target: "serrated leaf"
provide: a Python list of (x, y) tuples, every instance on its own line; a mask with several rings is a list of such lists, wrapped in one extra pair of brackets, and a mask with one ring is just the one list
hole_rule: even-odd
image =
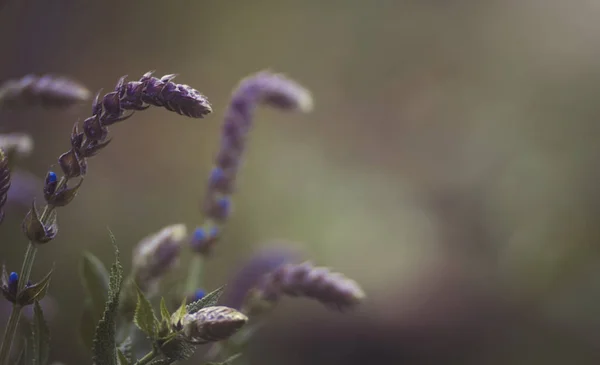
[(32, 340), (34, 352), (34, 356), (32, 365), (46, 365), (48, 361), (50, 346), (50, 332), (44, 318), (42, 309), (38, 301), (34, 301), (34, 314), (33, 318), (32, 335), (33, 336)]
[(123, 353), (119, 350), (117, 350), (119, 365), (131, 365), (131, 363)]
[(115, 252), (115, 261), (110, 269), (108, 297), (102, 318), (97, 327), (93, 342), (92, 357), (93, 363), (97, 365), (118, 365), (116, 342), (116, 322), (118, 311), (119, 301), (119, 297), (123, 280), (123, 270), (119, 258), (119, 251), (115, 241), (114, 235), (109, 231)]
[(109, 274), (104, 265), (96, 256), (88, 252), (84, 252), (80, 265), (80, 272), (82, 283), (85, 289), (93, 307), (93, 313), (97, 315), (98, 320), (100, 319), (104, 310), (104, 306), (107, 300), (107, 296), (109, 284)]
[(233, 361), (240, 357), (243, 354), (239, 353), (231, 356), (224, 361), (222, 362), (210, 362), (203, 364), (206, 365), (232, 365)]
[(87, 298), (84, 307), (79, 328), (80, 337), (84, 345), (91, 350), (97, 324), (102, 317), (107, 299), (109, 284), (109, 275), (103, 263), (97, 257), (87, 251), (83, 254), (80, 266), (80, 274), (83, 286), (87, 294)]
[(158, 334), (159, 338), (163, 338), (167, 335), (172, 331), (171, 327), (170, 320), (171, 315), (166, 304), (164, 297), (161, 298), (160, 307), (161, 319), (159, 327)]
[(84, 346), (89, 350), (91, 350), (93, 346), (93, 340), (98, 322), (101, 317), (95, 318), (93, 306), (91, 300), (86, 300), (84, 303), (84, 307), (81, 316), (79, 324), (79, 331), (80, 339)]
[(211, 292), (199, 300), (189, 304), (186, 308), (188, 313), (194, 313), (201, 309), (205, 307), (212, 306), (216, 305), (226, 286), (223, 286)]
[(22, 306), (32, 305), (35, 301), (41, 301), (45, 296), (47, 292), (50, 282), (53, 271), (53, 267), (42, 279), (41, 281), (32, 285), (26, 287), (17, 297), (17, 302)]
[(170, 320), (171, 315), (166, 304), (164, 297), (161, 298), (160, 307), (161, 317), (162, 321), (166, 321), (168, 323)]
[(160, 326), (160, 323), (156, 317), (153, 309), (151, 304), (140, 289), (137, 287), (137, 298), (138, 296), (137, 304), (134, 316), (134, 322), (139, 329), (146, 334), (149, 338), (153, 340), (157, 338), (158, 327)]
[(178, 330), (180, 329), (181, 321), (185, 316), (188, 312), (187, 311), (186, 302), (186, 298), (184, 298), (181, 305), (180, 306), (171, 316), (170, 323), (171, 321), (171, 327), (176, 329)]

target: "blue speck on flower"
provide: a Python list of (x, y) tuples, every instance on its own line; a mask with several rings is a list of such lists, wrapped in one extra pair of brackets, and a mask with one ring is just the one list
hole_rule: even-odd
[(224, 216), (228, 216), (230, 211), (231, 203), (230, 199), (227, 197), (222, 197), (218, 199), (217, 203), (221, 209), (223, 213)]
[(19, 276), (18, 275), (16, 272), (11, 272), (11, 274), (9, 276), (9, 285), (13, 285), (17, 283), (18, 281)]
[(216, 167), (211, 171), (210, 178), (210, 180), (212, 184), (217, 184), (223, 179), (224, 175), (222, 168)]
[(204, 290), (200, 289), (198, 289), (194, 294), (194, 301), (197, 301), (203, 298), (206, 294)]
[(47, 176), (46, 181), (47, 179), (47, 183), (53, 183), (57, 181), (57, 176), (55, 172), (50, 171)]
[(194, 231), (193, 237), (193, 241), (198, 243), (203, 242), (205, 241), (207, 237), (204, 228), (200, 227), (199, 227)]

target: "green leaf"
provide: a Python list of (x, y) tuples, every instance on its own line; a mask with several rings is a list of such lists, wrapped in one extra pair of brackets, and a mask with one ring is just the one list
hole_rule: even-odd
[(84, 345), (91, 350), (97, 324), (102, 317), (109, 287), (109, 275), (103, 263), (95, 256), (91, 253), (85, 252), (82, 257), (80, 265), (80, 276), (87, 295), (83, 311), (79, 328), (80, 337)]
[(79, 331), (80, 339), (84, 346), (89, 350), (91, 350), (93, 346), (93, 340), (95, 333), (97, 324), (101, 317), (96, 317), (94, 312), (93, 303), (89, 299), (84, 302), (84, 306), (82, 314), (80, 319), (79, 326)]
[(163, 338), (173, 331), (170, 323), (170, 319), (171, 315), (166, 304), (164, 297), (161, 298), (160, 307), (161, 319), (158, 332), (158, 337)]
[(185, 316), (188, 313), (186, 305), (186, 298), (184, 298), (181, 305), (180, 306), (173, 314), (170, 321), (171, 323), (171, 327), (176, 329), (179, 330), (181, 325), (181, 321)]
[(134, 316), (134, 322), (139, 329), (146, 334), (149, 338), (153, 340), (157, 338), (158, 327), (160, 326), (160, 322), (158, 320), (155, 315), (151, 304), (145, 296), (143, 292), (137, 286), (137, 293), (138, 299), (136, 308)]
[(41, 281), (32, 285), (26, 287), (17, 297), (17, 302), (22, 306), (32, 305), (35, 301), (41, 301), (47, 293), (53, 271), (52, 268), (49, 273), (44, 276)]
[(168, 323), (170, 320), (171, 315), (166, 304), (164, 297), (162, 299), (161, 297), (160, 307), (161, 317), (162, 321), (166, 321)]
[(100, 319), (104, 310), (104, 306), (107, 300), (107, 294), (109, 286), (109, 275), (103, 263), (95, 256), (91, 253), (85, 252), (82, 257), (80, 265), (80, 273), (82, 284), (87, 292), (87, 296), (90, 300), (92, 305), (94, 315), (98, 317), (96, 321)]
[(212, 306), (216, 305), (226, 286), (222, 286), (206, 295), (206, 296), (199, 300), (189, 304), (186, 308), (188, 313), (194, 313), (201, 309), (205, 307)]
[(117, 350), (119, 365), (131, 365), (131, 363), (128, 359), (121, 351), (122, 350)]
[(103, 315), (97, 327), (93, 342), (92, 357), (93, 363), (99, 365), (118, 365), (117, 351), (116, 346), (116, 321), (118, 313), (119, 297), (123, 280), (123, 270), (119, 258), (119, 251), (116, 245), (114, 235), (109, 231), (110, 235), (115, 251), (115, 261), (110, 269), (108, 297)]
[(243, 354), (239, 353), (234, 355), (233, 355), (226, 359), (225, 361), (221, 362), (210, 362), (203, 364), (206, 365), (232, 365), (233, 361), (240, 357)]
[(44, 318), (42, 309), (38, 301), (34, 301), (34, 306), (32, 342), (33, 344), (34, 356), (32, 365), (46, 365), (48, 361), (50, 346), (50, 332)]

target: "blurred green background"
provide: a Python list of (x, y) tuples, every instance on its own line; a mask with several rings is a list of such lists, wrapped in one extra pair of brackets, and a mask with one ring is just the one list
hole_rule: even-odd
[[(209, 290), (225, 282), (235, 269), (262, 243), (280, 239), (301, 243), (310, 259), (353, 277), (364, 287), (370, 299), (356, 312), (340, 316), (306, 300), (285, 300), (272, 322), (256, 339), (250, 357), (255, 364), (565, 364), (597, 364), (600, 359), (600, 244), (598, 169), (600, 125), (600, 3), (586, 0), (511, 0), (239, 1), (217, 0), (173, 1), (7, 0), (0, 12), (0, 81), (30, 73), (59, 73), (79, 79), (92, 90), (110, 90), (124, 73), (134, 80), (150, 69), (160, 74), (179, 73), (177, 81), (191, 85), (209, 97), (216, 112), (205, 120), (191, 120), (155, 107), (111, 128), (113, 143), (90, 161), (88, 175), (77, 199), (59, 212), (60, 236), (40, 250), (33, 277), (41, 277), (55, 262), (56, 268), (51, 288), (57, 314), (52, 322), (53, 358), (69, 364), (89, 363), (88, 353), (73, 345), (83, 292), (76, 274), (81, 251), (90, 250), (108, 263), (112, 256), (106, 226), (114, 232), (129, 268), (132, 248), (142, 237), (169, 224), (183, 222), (191, 228), (201, 222), (200, 202), (219, 139), (220, 123), (232, 90), (242, 77), (265, 68), (284, 72), (312, 90), (317, 108), (309, 115), (290, 115), (268, 110), (258, 111), (227, 234), (206, 269)], [(35, 151), (19, 165), (41, 178), (68, 147), (71, 125), (91, 113), (88, 105), (66, 111), (1, 112), (0, 132), (29, 132), (35, 140)], [(19, 227), (27, 208), (12, 204), (0, 229), (0, 259), (15, 271), (27, 246)]]

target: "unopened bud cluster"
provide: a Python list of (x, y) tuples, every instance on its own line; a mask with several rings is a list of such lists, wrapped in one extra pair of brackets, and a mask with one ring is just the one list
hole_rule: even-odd
[(266, 276), (258, 286), (254, 293), (259, 299), (274, 302), (278, 300), (282, 295), (286, 295), (294, 297), (303, 297), (315, 299), (329, 307), (336, 308), (340, 310), (350, 309), (359, 303), (365, 296), (364, 292), (356, 282), (339, 273), (332, 272), (328, 269), (323, 267), (314, 267), (309, 261), (301, 264), (288, 264), (281, 266)]
[(87, 168), (85, 158), (93, 156), (110, 142), (108, 138), (108, 126), (131, 117), (134, 112), (144, 110), (153, 105), (193, 118), (201, 118), (213, 111), (207, 99), (196, 90), (187, 85), (175, 84), (172, 80), (175, 75), (166, 75), (159, 79), (148, 72), (138, 81), (125, 82), (125, 77), (120, 78), (113, 92), (108, 93), (101, 98), (97, 95), (92, 106), (92, 116), (83, 121), (83, 132), (79, 132), (77, 125), (74, 126), (71, 138), (71, 150), (62, 155), (59, 159), (59, 163), (66, 177), (71, 178), (85, 175)]
[(90, 91), (83, 85), (69, 78), (51, 75), (35, 76), (37, 75), (27, 75), (19, 79), (6, 81), (0, 87), (0, 105), (13, 108), (26, 106), (39, 105), (46, 107), (64, 108), (86, 100), (90, 98)]
[(174, 267), (178, 261), (181, 248), (187, 237), (187, 230), (185, 225), (181, 224), (174, 224), (166, 227), (158, 232), (147, 237), (140, 241), (135, 248), (133, 254), (133, 268), (134, 280), (141, 290), (145, 292), (152, 291), (160, 279), (170, 270)]
[(195, 235), (191, 246), (200, 253), (207, 254), (218, 239), (220, 231), (214, 228), (224, 223), (230, 215), (232, 210), (231, 195), (234, 191), (236, 179), (246, 147), (249, 132), (252, 126), (254, 111), (258, 105), (265, 104), (279, 109), (292, 111), (296, 110), (306, 112), (312, 110), (312, 99), (309, 91), (294, 81), (279, 74), (263, 71), (244, 79), (233, 93), (232, 98), (225, 116), (222, 128), (220, 148), (215, 159), (215, 165), (210, 175), (207, 191), (205, 196), (203, 209), (206, 219), (205, 224), (197, 230), (201, 232)]
[(200, 344), (224, 340), (230, 337), (238, 331), (248, 320), (246, 316), (237, 310), (223, 306), (212, 306), (203, 308), (196, 312), (184, 316), (180, 324), (182, 333), (186, 341), (196, 344)]
[[(71, 148), (59, 157), (58, 162), (63, 174), (60, 179), (54, 171), (49, 171), (46, 176), (44, 188), (44, 197), (47, 204), (41, 216), (34, 205), (23, 223), (23, 229), (27, 237), (35, 243), (44, 243), (50, 241), (56, 236), (58, 229), (54, 208), (67, 205), (74, 199), (82, 182), (83, 177), (87, 171), (87, 158), (92, 157), (108, 145), (111, 141), (108, 137), (108, 126), (131, 117), (134, 112), (147, 109), (151, 105), (158, 106), (185, 116), (196, 118), (201, 118), (212, 111), (211, 107), (207, 99), (196, 90), (187, 85), (177, 84), (173, 82), (174, 75), (167, 75), (159, 79), (148, 72), (138, 81), (125, 82), (125, 77), (120, 78), (114, 90), (101, 98), (97, 95), (92, 105), (92, 116), (84, 120), (81, 132), (77, 122), (73, 127), (70, 139)], [(70, 184), (69, 180), (80, 177), (79, 181), (74, 184)]]

